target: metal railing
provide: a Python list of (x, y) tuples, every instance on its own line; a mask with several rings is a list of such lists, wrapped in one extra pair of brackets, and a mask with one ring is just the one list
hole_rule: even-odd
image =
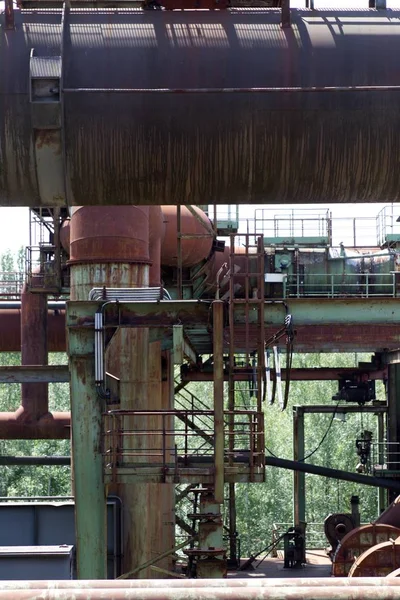
[[(324, 533), (324, 523), (307, 523), (306, 530), (306, 549), (309, 550), (326, 548), (329, 544)], [(284, 546), (284, 540), (277, 541), (289, 528), (293, 527), (293, 523), (274, 523), (272, 531), (272, 544), (274, 544), (271, 554), (274, 557), (278, 557), (277, 550), (283, 550)]]
[(20, 272), (0, 272), (0, 298), (6, 298), (10, 300), (19, 300), (25, 280), (24, 273)]
[(375, 297), (396, 297), (400, 296), (400, 272), (391, 271), (386, 273), (352, 273), (288, 274), (283, 282), (283, 297), (328, 297), (328, 298), (353, 296), (366, 298)]
[[(207, 464), (207, 457), (211, 467), (214, 454), (214, 427), (195, 431), (191, 425), (198, 418), (208, 418), (213, 425), (214, 411), (170, 410), (146, 411), (114, 410), (104, 414), (103, 443), (103, 452), (105, 468), (112, 470), (121, 467), (145, 467), (154, 466), (175, 470), (195, 463), (197, 459)], [(260, 423), (263, 418), (263, 413), (242, 410), (232, 412), (224, 411), (225, 442), (224, 460), (247, 464), (252, 468), (263, 464), (263, 450), (260, 443)], [(233, 439), (233, 444), (229, 445), (229, 439)]]
[(394, 474), (400, 474), (400, 442), (389, 442), (385, 441), (383, 442), (375, 442), (371, 444), (370, 466), (370, 470), (374, 476), (382, 477), (386, 476), (390, 477)]
[(64, 293), (68, 292), (69, 284), (69, 271), (64, 263), (55, 259), (55, 255), (56, 247), (50, 244), (43, 244), (39, 246), (27, 246), (26, 251), (25, 263), (26, 271), (26, 282), (31, 291), (39, 290), (47, 290), (55, 293), (59, 292)]
[(400, 222), (398, 221), (400, 212), (397, 206), (393, 205), (388, 205), (383, 208), (376, 217), (376, 228), (378, 245), (382, 246), (395, 240), (400, 240)]
[(318, 210), (314, 209), (307, 210), (289, 209), (273, 210), (275, 209), (256, 209), (254, 216), (254, 230), (256, 234), (261, 234), (266, 238), (272, 240), (290, 240), (294, 239), (299, 240), (304, 239), (313, 240), (317, 243), (318, 240), (324, 240), (328, 246), (331, 242), (331, 222), (329, 210), (325, 209)]

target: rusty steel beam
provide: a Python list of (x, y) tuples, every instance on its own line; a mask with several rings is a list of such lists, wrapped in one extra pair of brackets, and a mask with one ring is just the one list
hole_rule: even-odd
[[(202, 325), (209, 326), (209, 310), (211, 302), (202, 300), (164, 300), (159, 302), (132, 302), (108, 303), (105, 313), (105, 326), (111, 328), (116, 327), (153, 328), (151, 327), (164, 328), (171, 327), (179, 323), (185, 327), (193, 326), (197, 327)], [(71, 300), (68, 304), (68, 325), (71, 329), (80, 328), (86, 329), (94, 324), (94, 315), (97, 309), (103, 303), (85, 301), (75, 302)]]
[(320, 585), (316, 586), (294, 588), (290, 587), (285, 588), (264, 586), (261, 591), (259, 586), (249, 587), (243, 589), (239, 587), (233, 588), (200, 587), (196, 588), (173, 588), (169, 586), (170, 581), (164, 583), (164, 589), (122, 588), (88, 588), (80, 589), (78, 581), (75, 588), (61, 589), (9, 589), (0, 591), (0, 600), (73, 600), (105, 600), (302, 600), (306, 599), (311, 600), (400, 600), (400, 590), (397, 584), (391, 585), (392, 579), (387, 586), (351, 586), (338, 584), (331, 587), (325, 587), (323, 577)]
[(42, 382), (51, 383), (68, 383), (70, 378), (68, 365), (25, 366), (0, 366), (0, 383), (38, 383)]
[[(338, 380), (343, 377), (358, 376), (366, 375), (371, 380), (379, 380), (387, 378), (387, 369), (375, 370), (360, 369), (354, 368), (344, 368), (316, 367), (314, 368), (292, 368), (290, 372), (290, 377), (292, 381), (315, 381)], [(181, 373), (181, 382), (200, 381), (208, 382), (213, 380), (213, 374), (212, 370), (203, 370), (195, 367), (190, 369), (182, 368)], [(252, 370), (243, 368), (241, 372), (236, 371), (232, 378), (237, 381), (247, 381), (252, 374)], [(281, 369), (283, 381), (286, 379), (286, 368)], [(275, 381), (275, 369), (271, 369), (271, 380)], [(224, 372), (224, 381), (229, 381), (229, 375), (227, 371)]]

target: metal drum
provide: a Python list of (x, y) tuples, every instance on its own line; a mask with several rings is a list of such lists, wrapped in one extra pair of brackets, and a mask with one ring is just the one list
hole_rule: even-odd
[(349, 573), (354, 563), (364, 552), (372, 547), (392, 539), (396, 539), (400, 534), (400, 530), (390, 525), (378, 524), (368, 524), (355, 529), (349, 532), (341, 541), (337, 549), (333, 558), (332, 571), (332, 575), (336, 577), (346, 577)]
[(384, 577), (389, 576), (392, 572), (400, 567), (400, 539), (394, 540), (390, 540), (379, 544), (367, 550), (356, 559), (349, 573), (349, 577)]

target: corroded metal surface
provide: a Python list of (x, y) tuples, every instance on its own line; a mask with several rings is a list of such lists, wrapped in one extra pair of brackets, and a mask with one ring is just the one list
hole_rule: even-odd
[(376, 523), (381, 523), (394, 526), (395, 527), (400, 528), (400, 496), (398, 496), (379, 516), (376, 520)]
[[(30, 293), (25, 285), (21, 297), (21, 365), (47, 365), (48, 361), (47, 330), (47, 295), (40, 293)], [(21, 421), (34, 422), (48, 414), (48, 383), (23, 383), (21, 389), (21, 404), (23, 411), (20, 418)]]
[[(180, 234), (183, 236), (181, 241), (182, 261), (182, 267), (195, 265), (207, 258), (211, 251), (213, 239), (213, 235), (210, 232), (211, 225), (209, 220), (203, 211), (196, 207), (191, 208), (195, 211), (198, 218), (196, 219), (186, 206), (182, 206), (180, 219), (181, 227)], [(162, 210), (165, 230), (161, 251), (161, 260), (163, 265), (173, 266), (177, 266), (178, 249), (177, 234), (178, 236), (177, 219), (177, 210), (175, 206), (162, 206)]]
[(236, 578), (207, 580), (195, 579), (174, 580), (134, 579), (101, 580), (84, 580), (76, 581), (62, 580), (52, 581), (46, 580), (2, 581), (0, 587), (4, 590), (33, 589), (37, 590), (50, 589), (110, 589), (128, 589), (132, 588), (143, 589), (161, 589), (165, 588), (176, 589), (183, 588), (192, 589), (211, 588), (215, 589), (224, 588), (232, 589), (237, 588), (311, 588), (315, 587), (334, 588), (359, 588), (363, 587), (378, 588), (393, 588), (400, 587), (400, 580), (380, 577), (370, 578), (303, 578), (299, 577), (293, 578), (240, 578)]
[[(400, 86), (396, 59), (400, 51), (400, 28), (397, 10), (374, 12), (351, 10), (342, 11), (291, 11), (292, 28), (282, 29), (280, 11), (234, 9), (230, 11), (98, 11), (71, 12), (64, 35), (64, 144), (67, 197), (69, 204), (114, 204), (228, 203), (303, 202), (396, 201), (400, 196), (396, 172), (400, 146), (399, 136), (400, 114), (397, 88), (372, 91), (368, 86)], [(15, 30), (0, 29), (0, 112), (2, 116), (0, 131), (0, 205), (40, 205), (35, 164), (27, 78), (29, 54), (33, 46), (38, 56), (60, 56), (61, 43), (61, 12), (25, 13), (15, 10)], [(294, 88), (345, 88), (364, 85), (364, 91), (289, 91)], [(266, 86), (288, 90), (269, 94), (257, 90)], [(189, 93), (158, 93), (174, 89), (179, 91), (191, 88)], [(231, 88), (248, 90), (231, 94)], [(100, 90), (75, 93), (77, 89)], [(132, 92), (117, 93), (124, 88)]]
[(0, 412), (0, 439), (70, 439), (70, 414), (66, 412), (53, 413), (50, 415), (37, 421), (33, 421), (27, 423), (19, 419), (23, 409), (19, 408), (15, 413)]
[[(128, 266), (131, 262), (135, 264), (149, 262), (149, 206), (140, 207), (136, 206), (124, 207), (117, 206), (109, 207), (88, 207), (82, 206), (74, 210), (70, 225), (70, 264), (81, 262), (97, 264), (112, 263), (124, 263)], [(118, 287), (117, 282), (112, 280), (107, 285)], [(126, 281), (126, 286), (130, 285)]]
[(352, 530), (341, 541), (333, 557), (332, 574), (337, 577), (343, 577), (348, 575), (356, 559), (367, 550), (376, 545), (386, 542), (392, 538), (396, 539), (400, 534), (400, 530), (389, 525), (379, 524), (368, 524)]
[[(6, 310), (0, 308), (0, 329), (1, 333), (0, 342), (0, 352), (19, 352), (21, 348), (21, 330), (20, 326), (21, 320), (21, 314), (18, 309)], [(65, 315), (64, 311), (48, 311), (47, 318), (48, 344), (48, 350), (51, 352), (65, 352), (66, 348), (65, 335)]]
[(395, 570), (400, 567), (400, 540), (389, 539), (389, 541), (378, 544), (367, 550), (362, 554), (356, 558), (349, 572), (349, 577), (384, 577), (388, 576)]

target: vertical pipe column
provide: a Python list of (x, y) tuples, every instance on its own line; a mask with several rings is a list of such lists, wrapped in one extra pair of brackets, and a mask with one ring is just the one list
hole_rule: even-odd
[[(305, 522), (305, 473), (297, 471), (294, 471), (294, 486), (293, 511), (294, 525), (296, 526)], [(294, 407), (293, 418), (293, 457), (295, 461), (300, 461), (304, 459), (304, 454), (305, 450), (304, 445), (304, 412), (302, 407)]]
[[(47, 335), (47, 295), (37, 292), (29, 292), (25, 286), (22, 292), (21, 299), (21, 365), (48, 365)], [(21, 389), (22, 418), (26, 421), (36, 421), (48, 413), (48, 383), (30, 383), (28, 384), (22, 384)]]
[[(72, 437), (76, 500), (75, 516), (78, 551), (78, 578), (104, 578), (106, 574), (106, 502), (103, 473), (102, 442), (102, 413), (105, 408), (104, 403), (97, 395), (94, 378), (94, 328), (85, 327), (84, 323), (88, 316), (93, 317), (98, 305), (90, 305), (89, 314), (87, 304), (90, 290), (94, 287), (127, 287), (148, 286), (149, 244), (149, 214), (148, 207), (129, 206), (75, 207), (71, 220), (70, 237), (71, 299), (77, 301), (74, 307), (74, 327), (69, 326), (69, 345), (71, 378)], [(123, 337), (121, 347), (122, 353), (116, 355), (115, 362), (121, 361), (121, 373), (125, 374), (123, 364), (125, 344), (128, 350), (127, 364), (133, 355), (144, 362), (143, 371), (133, 375), (126, 373), (129, 384), (124, 390), (125, 398), (142, 394), (141, 384), (145, 385), (147, 377), (148, 336), (147, 330), (131, 330), (133, 338)], [(127, 399), (125, 407), (121, 400), (121, 407), (131, 408)], [(121, 500), (130, 502), (129, 494)]]
[[(70, 384), (72, 439), (72, 456), (74, 468), (75, 520), (78, 579), (105, 579), (107, 575), (106, 571), (107, 547), (106, 512), (106, 499), (103, 478), (102, 437), (102, 419), (103, 405), (97, 394), (94, 377), (95, 370), (94, 359), (94, 328), (82, 327), (83, 328), (69, 327), (68, 349), (71, 378)], [(87, 292), (82, 296), (79, 292), (85, 289), (86, 272), (85, 265), (73, 265), (71, 269), (71, 300), (87, 300)], [(79, 311), (75, 308), (74, 323), (79, 322)], [(71, 325), (69, 310), (67, 307), (67, 324)]]
[(224, 502), (224, 383), (223, 360), (223, 325), (224, 305), (222, 301), (217, 300), (212, 303), (213, 313), (213, 348), (214, 366), (213, 370), (214, 376), (214, 470), (214, 493), (215, 501), (221, 504)]
[[(163, 544), (164, 551), (175, 547), (175, 484), (164, 483), (160, 486), (161, 488), (162, 531), (161, 535)], [(174, 366), (171, 351), (164, 351), (162, 354), (162, 408), (165, 410), (174, 410)], [(175, 454), (174, 446), (175, 442), (173, 436), (167, 436), (167, 444), (171, 451), (167, 451), (166, 461), (173, 463)], [(157, 564), (168, 571), (174, 569), (174, 562), (173, 555), (171, 554)], [(172, 416), (165, 420), (167, 431), (174, 431), (174, 417)]]

